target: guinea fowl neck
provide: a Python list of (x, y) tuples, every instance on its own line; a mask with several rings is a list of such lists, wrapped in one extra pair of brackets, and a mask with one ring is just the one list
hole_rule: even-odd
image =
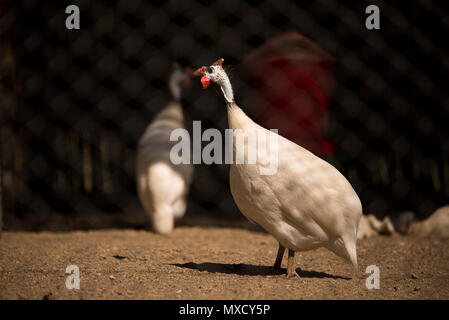
[(225, 72), (224, 71), (221, 78), (218, 82), (222, 91), (227, 105), (231, 104), (235, 104), (234, 100), (234, 96), (232, 86), (230, 81), (229, 78)]
[(172, 73), (169, 80), (169, 85), (170, 91), (174, 100), (176, 101), (180, 101), (181, 99), (181, 94), (182, 90), (181, 86), (182, 80), (186, 77), (184, 73), (179, 69), (175, 69)]
[(243, 111), (239, 108), (235, 102), (234, 97), (232, 86), (230, 80), (224, 71), (219, 82), (218, 80), (217, 84), (219, 84), (224, 96), (227, 108), (228, 121), (230, 129), (244, 128), (247, 123), (248, 118)]

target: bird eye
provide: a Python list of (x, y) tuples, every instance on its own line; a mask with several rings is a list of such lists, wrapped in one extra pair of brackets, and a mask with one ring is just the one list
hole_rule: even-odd
[(208, 66), (209, 67), (206, 67), (207, 74), (208, 73), (213, 73), (213, 69), (212, 68)]

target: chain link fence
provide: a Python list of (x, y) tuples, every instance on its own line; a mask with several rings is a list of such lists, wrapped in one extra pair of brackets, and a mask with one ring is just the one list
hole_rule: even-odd
[[(381, 1), (277, 1), (92, 1), (46, 2), (29, 0), (20, 2), (0, 0), (2, 148), (2, 202), (4, 227), (10, 229), (60, 229), (127, 226), (144, 227), (149, 222), (139, 204), (135, 184), (135, 162), (137, 141), (154, 116), (170, 99), (167, 82), (173, 60), (198, 68), (223, 56), (226, 65), (232, 66), (231, 74), (236, 93), (236, 102), (257, 119), (258, 113), (244, 59), (267, 41), (286, 32), (295, 31), (311, 39), (334, 60), (332, 88), (327, 106), (327, 124), (322, 134), (334, 144), (333, 151), (320, 155), (336, 166), (350, 181), (361, 198), (365, 211), (381, 217), (411, 209), (422, 219), (449, 201), (449, 102), (445, 80), (449, 69), (449, 54), (444, 48), (449, 32), (449, 14), (436, 2), (422, 0), (404, 3)], [(237, 222), (242, 219), (229, 191), (227, 165), (196, 165), (186, 216)], [(184, 93), (182, 100), (188, 126), (194, 120), (201, 120), (203, 129), (214, 127), (223, 130), (227, 127), (226, 109), (222, 97), (211, 90), (203, 93), (197, 80)], [(67, 30), (65, 9), (71, 3), (80, 8), (81, 24), (79, 30)], [(380, 8), (380, 30), (367, 30), (365, 9), (371, 3)]]

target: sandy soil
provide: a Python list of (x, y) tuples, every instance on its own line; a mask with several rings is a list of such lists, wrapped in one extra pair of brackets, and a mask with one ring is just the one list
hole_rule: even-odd
[[(3, 232), (0, 239), (0, 299), (7, 299), (429, 299), (449, 299), (449, 240), (423, 239), (397, 236), (372, 238), (358, 242), (359, 263), (362, 277), (353, 277), (352, 267), (325, 249), (303, 252), (297, 255), (297, 265), (300, 278), (288, 279), (271, 267), (277, 251), (277, 242), (266, 233), (245, 229), (217, 227), (192, 227), (184, 226), (177, 229), (167, 237), (142, 230), (121, 230), (81, 231), (60, 233), (48, 232)], [(369, 275), (363, 273), (368, 265), (377, 265), (380, 270), (380, 290), (367, 290), (364, 279)], [(80, 290), (68, 290), (65, 285), (67, 265), (76, 264), (80, 270)], [(286, 266), (286, 256), (282, 265)]]

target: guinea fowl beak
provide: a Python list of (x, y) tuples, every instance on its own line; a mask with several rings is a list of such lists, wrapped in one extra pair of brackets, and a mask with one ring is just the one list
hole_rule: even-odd
[(203, 66), (199, 68), (192, 73), (193, 76), (204, 76), (206, 68), (207, 67)]

